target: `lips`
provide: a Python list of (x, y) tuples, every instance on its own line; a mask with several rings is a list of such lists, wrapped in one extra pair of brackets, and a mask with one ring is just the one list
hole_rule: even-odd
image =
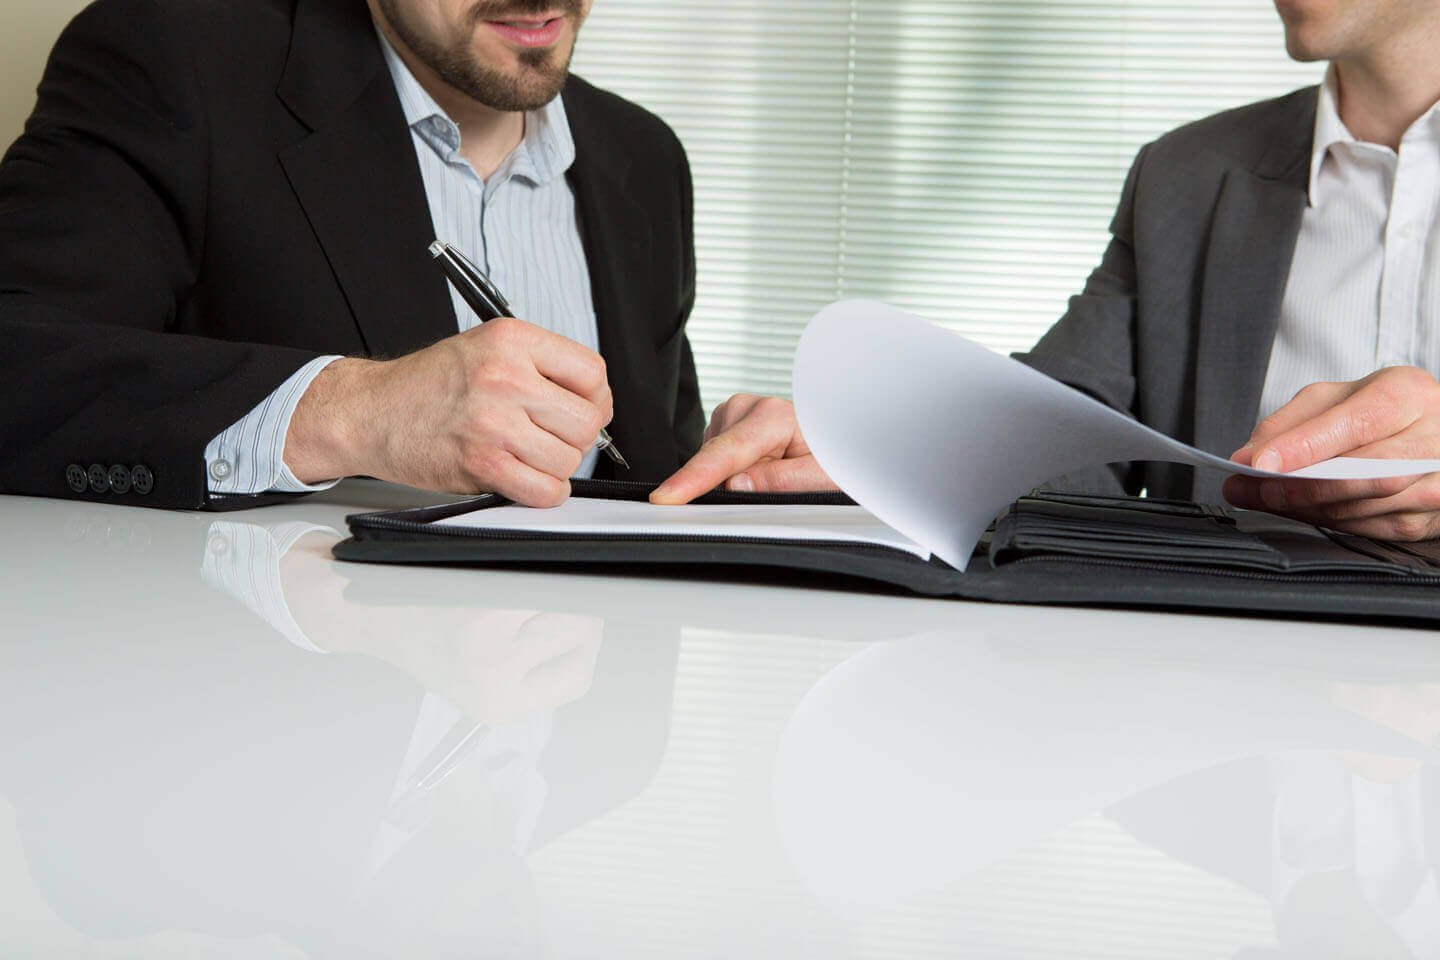
[(518, 46), (530, 48), (549, 46), (558, 40), (565, 23), (563, 16), (548, 16), (485, 21), (489, 27), (508, 41)]

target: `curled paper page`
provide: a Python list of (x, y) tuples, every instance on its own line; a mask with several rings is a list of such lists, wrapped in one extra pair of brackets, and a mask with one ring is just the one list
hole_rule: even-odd
[(1440, 460), (1391, 460), (1336, 458), (1282, 475), (1248, 468), (1174, 440), (1037, 371), (912, 314), (879, 302), (857, 300), (834, 303), (814, 316), (800, 340), (793, 368), (793, 395), (799, 425), (820, 466), (848, 494), (877, 517), (962, 571), (989, 522), (1015, 499), (1047, 481), (1080, 468), (1121, 461), (1148, 460), (1178, 462), (1258, 477), (1353, 479), (1415, 475), (1440, 471)]

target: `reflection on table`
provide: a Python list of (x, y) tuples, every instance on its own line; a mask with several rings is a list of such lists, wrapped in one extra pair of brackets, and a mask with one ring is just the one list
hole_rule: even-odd
[(776, 796), (777, 823), (791, 861), (817, 895), (843, 907), (898, 901), (974, 873), (1079, 819), (1102, 810), (1148, 845), (1253, 890), (1273, 905), (1279, 949), (1246, 953), (1248, 957), (1440, 957), (1440, 795), (1435, 740), (1440, 731), (1440, 684), (1390, 682), (1381, 675), (1356, 683), (1353, 652), (1318, 645), (1306, 662), (1266, 663), (1264, 646), (1245, 652), (1221, 640), (1195, 645), (1174, 638), (1112, 643), (1104, 653), (1003, 637), (936, 632), (872, 646), (823, 677), (797, 709), (778, 749)]

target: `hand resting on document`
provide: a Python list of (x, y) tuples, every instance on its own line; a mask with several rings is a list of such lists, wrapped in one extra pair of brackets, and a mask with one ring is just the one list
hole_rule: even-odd
[[(1415, 367), (1388, 367), (1357, 381), (1316, 383), (1301, 389), (1291, 401), (1258, 424), (1248, 443), (1230, 457), (1235, 462), (1273, 471), (1290, 471), (1333, 457), (1440, 459), (1440, 386), (1431, 375)], [(1223, 495), (1236, 506), (1283, 514), (1332, 529), (1386, 540), (1413, 541), (1440, 537), (1440, 473), (1416, 476), (1366, 480), (1270, 480), (1233, 476), (1226, 481)]]
[(614, 412), (603, 358), (575, 341), (514, 318), (498, 318), (395, 360), (340, 359), (327, 366), (304, 393), (292, 417), (283, 460), (301, 482), (314, 483), (345, 476), (363, 475), (431, 490), (467, 494), (496, 492), (526, 506), (556, 506), (570, 495), (569, 480)]
[(835, 485), (819, 466), (800, 432), (791, 402), (777, 398), (737, 394), (715, 409), (700, 449), (684, 466), (650, 494), (651, 503), (668, 505), (683, 504), (723, 484), (731, 491), (788, 492), (837, 489)]

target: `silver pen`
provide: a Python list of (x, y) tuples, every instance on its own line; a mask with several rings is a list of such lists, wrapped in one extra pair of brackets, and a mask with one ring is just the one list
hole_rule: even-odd
[[(512, 309), (503, 296), (485, 274), (467, 257), (453, 245), (436, 240), (429, 247), (430, 252), (445, 274), (482, 323), (499, 317), (514, 316)], [(602, 427), (595, 445), (620, 466), (629, 469), (629, 465), (606, 430)]]

